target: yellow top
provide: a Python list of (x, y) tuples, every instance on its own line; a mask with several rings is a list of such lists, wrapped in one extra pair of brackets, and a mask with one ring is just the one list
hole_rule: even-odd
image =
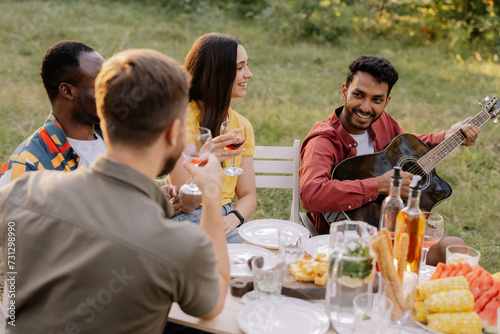
[[(241, 164), (241, 156), (253, 156), (255, 153), (255, 141), (253, 128), (250, 122), (246, 118), (235, 111), (231, 108), (228, 109), (228, 120), (240, 121), (245, 124), (246, 134), (246, 139), (243, 147), (247, 149), (240, 155), (235, 158), (235, 164), (238, 168)], [(235, 195), (235, 190), (238, 176), (230, 176), (224, 175), (224, 181), (222, 193), (222, 204), (224, 205), (232, 202)], [(187, 127), (195, 127), (200, 126), (201, 112), (196, 102), (194, 100), (189, 103), (189, 113), (187, 119)], [(231, 164), (231, 159), (228, 159), (223, 162), (223, 167), (229, 167)]]

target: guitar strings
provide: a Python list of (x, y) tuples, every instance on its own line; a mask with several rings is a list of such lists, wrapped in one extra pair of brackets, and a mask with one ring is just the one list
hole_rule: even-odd
[[(439, 158), (440, 157), (439, 162), (443, 160), (447, 155), (467, 139), (464, 133), (459, 129), (455, 133), (440, 144), (436, 148), (436, 152)], [(485, 123), (491, 118), (488, 112), (483, 108), (479, 113), (469, 120), (467, 124), (472, 124), (476, 125), (480, 127)], [(423, 177), (426, 173), (424, 169), (418, 164), (422, 161), (424, 166), (426, 165), (432, 165), (430, 162), (427, 164), (426, 161), (427, 154), (426, 154), (418, 160), (414, 165), (406, 171), (414, 175), (419, 175)]]
[[(416, 161), (417, 162), (406, 171), (414, 175), (419, 175), (423, 177), (427, 174), (424, 168), (426, 165), (435, 166), (440, 162), (450, 153), (467, 139), (464, 133), (459, 129), (449, 137), (438, 145), (435, 152), (439, 159), (437, 163), (435, 161), (436, 159), (432, 157), (431, 158), (427, 157), (429, 152)], [(488, 121), (491, 117), (486, 109), (489, 105), (483, 107), (481, 111), (476, 115), (469, 120), (467, 124), (472, 124), (476, 125), (480, 127)], [(428, 164), (426, 160), (430, 160)], [(421, 161), (423, 166), (420, 165)], [(428, 172), (430, 173), (433, 168)], [(491, 110), (491, 107), (487, 108)], [(496, 98), (494, 98), (496, 103)]]
[(414, 175), (418, 175), (423, 176), (426, 174), (417, 164), (417, 163), (410, 168), (406, 171)]

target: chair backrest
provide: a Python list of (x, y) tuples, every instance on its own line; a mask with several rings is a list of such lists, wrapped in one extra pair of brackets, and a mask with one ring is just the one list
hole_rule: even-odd
[(298, 171), (300, 167), (300, 140), (294, 140), (294, 144), (290, 147), (272, 146), (255, 146), (254, 165), (256, 177), (256, 188), (278, 188), (293, 189), (293, 193), (290, 220), (299, 223), (299, 182)]

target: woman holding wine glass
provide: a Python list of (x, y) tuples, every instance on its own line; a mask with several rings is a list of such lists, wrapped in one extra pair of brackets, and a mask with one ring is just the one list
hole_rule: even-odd
[[(237, 228), (254, 213), (256, 205), (255, 173), (253, 166), (253, 156), (255, 152), (255, 141), (252, 125), (245, 117), (233, 110), (230, 106), (232, 99), (245, 97), (248, 80), (253, 76), (248, 66), (248, 55), (238, 39), (230, 35), (215, 33), (209, 33), (197, 39), (186, 56), (184, 67), (192, 77), (191, 82), (189, 112), (187, 118), (187, 127), (206, 127), (212, 132), (212, 152), (219, 160), (226, 170), (222, 195), (222, 210), (226, 235), (228, 243), (241, 243), (245, 241), (237, 234)], [(183, 204), (182, 213), (172, 219), (179, 220), (188, 220), (199, 224), (202, 210), (201, 195), (187, 195), (183, 192), (182, 197)], [(173, 184), (179, 187), (190, 182), (190, 176), (182, 166), (182, 162), (178, 161), (176, 166), (170, 175)], [(237, 201), (235, 206), (231, 203), (236, 195)]]

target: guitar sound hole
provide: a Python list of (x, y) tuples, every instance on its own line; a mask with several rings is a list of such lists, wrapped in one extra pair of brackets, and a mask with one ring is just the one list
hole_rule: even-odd
[(414, 175), (420, 175), (422, 178), (419, 183), (422, 187), (422, 189), (426, 189), (429, 185), (431, 180), (430, 181), (431, 175), (424, 172), (420, 166), (416, 164), (416, 159), (412, 158), (405, 157), (398, 162), (398, 167), (399, 165), (402, 169), (404, 171), (412, 173)]

